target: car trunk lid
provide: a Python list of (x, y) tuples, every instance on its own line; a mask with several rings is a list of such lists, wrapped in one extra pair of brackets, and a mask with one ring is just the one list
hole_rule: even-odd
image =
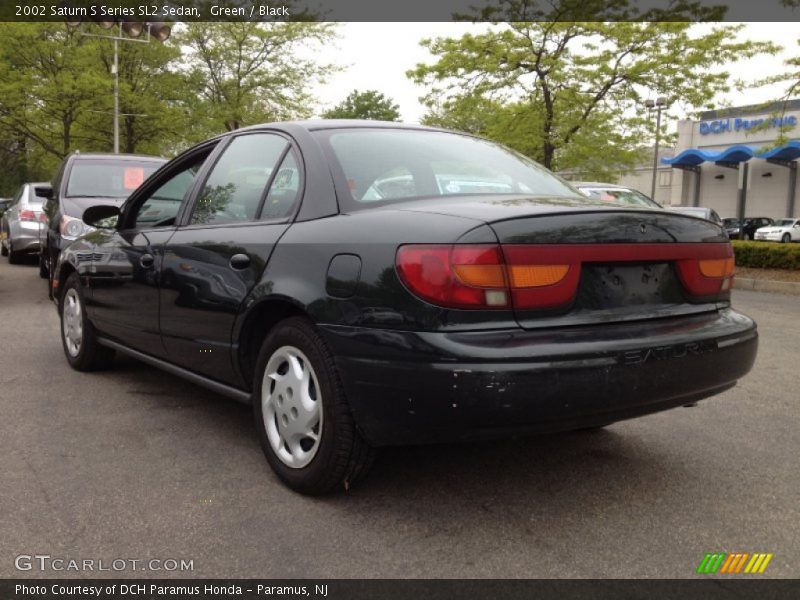
[(526, 265), (558, 265), (568, 274), (556, 283), (512, 291), (516, 319), (523, 328), (530, 329), (558, 325), (624, 321), (665, 317), (717, 310), (720, 301), (726, 298), (731, 281), (726, 282), (722, 293), (711, 293), (697, 278), (699, 261), (711, 269), (732, 267), (732, 254), (726, 234), (719, 226), (704, 220), (661, 211), (587, 210), (580, 212), (545, 214), (498, 220), (490, 223), (503, 249), (513, 287), (514, 269), (530, 270)]

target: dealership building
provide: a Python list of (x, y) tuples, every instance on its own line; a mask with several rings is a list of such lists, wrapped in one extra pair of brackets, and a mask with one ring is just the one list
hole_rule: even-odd
[[(758, 105), (703, 112), (698, 121), (682, 120), (678, 122), (676, 148), (660, 152), (656, 181), (655, 199), (665, 205), (701, 206), (714, 208), (721, 217), (733, 217), (742, 213), (746, 216), (763, 216), (775, 218), (799, 215), (800, 207), (797, 171), (800, 158), (800, 98), (768, 106)], [(619, 183), (650, 194), (653, 170), (652, 161), (642, 164), (621, 178)], [(782, 130), (785, 140), (778, 142)]]

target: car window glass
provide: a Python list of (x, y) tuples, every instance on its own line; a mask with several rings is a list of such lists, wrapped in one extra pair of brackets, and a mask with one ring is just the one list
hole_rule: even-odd
[(250, 134), (236, 137), (225, 150), (212, 170), (199, 195), (191, 217), (191, 224), (214, 224), (249, 221), (255, 218), (265, 188), (274, 168), (288, 144), (284, 138), (273, 134)]
[(138, 208), (134, 219), (136, 229), (169, 226), (173, 224), (183, 201), (191, 186), (197, 173), (202, 166), (211, 150), (194, 158), (189, 164), (175, 174), (149, 196)]
[(467, 196), (520, 194), (553, 197), (580, 198), (572, 188), (534, 162), (508, 149), (485, 140), (442, 132), (411, 130), (384, 130), (342, 129), (314, 132), (315, 136), (321, 141), (341, 182), (347, 185), (350, 198), (343, 198), (353, 209), (407, 199), (456, 195)]
[(300, 173), (297, 160), (293, 152), (289, 152), (281, 163), (271, 185), (260, 216), (262, 220), (288, 217), (299, 195), (300, 185)]
[(74, 161), (69, 174), (66, 195), (70, 197), (95, 197), (124, 198), (128, 196), (142, 184), (144, 180), (157, 170), (165, 160), (114, 159), (110, 158), (96, 159), (83, 157)]

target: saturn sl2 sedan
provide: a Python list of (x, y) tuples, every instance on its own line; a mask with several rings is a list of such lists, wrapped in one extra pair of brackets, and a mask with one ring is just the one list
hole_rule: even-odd
[(199, 144), (160, 168), (122, 204), (87, 208), (82, 218), (93, 230), (62, 251), (52, 285), (61, 319), (61, 338), (68, 363), (81, 372), (107, 367), (118, 351), (253, 406), (256, 428), (268, 463), (283, 482), (302, 493), (317, 494), (348, 486), (366, 472), (377, 447), (596, 428), (618, 421), (693, 403), (729, 389), (751, 369), (758, 348), (755, 322), (731, 308), (730, 291), (734, 268), (733, 250), (721, 226), (685, 215), (589, 198), (535, 163), (506, 148), (476, 137), (416, 126), (356, 121), (322, 121), (269, 124), (238, 130)]

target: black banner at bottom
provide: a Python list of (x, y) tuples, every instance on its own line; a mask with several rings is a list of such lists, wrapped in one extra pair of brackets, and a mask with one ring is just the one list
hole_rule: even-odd
[(0, 600), (220, 600), (310, 599), (319, 600), (435, 600), (493, 598), (543, 600), (621, 598), (628, 600), (672, 599), (681, 600), (697, 598), (707, 600), (756, 598), (760, 600), (779, 600), (800, 598), (800, 580), (764, 580), (724, 578), (688, 580), (416, 580), (345, 580), (341, 579), (319, 580), (198, 579), (144, 580), (120, 579), (86, 579), (0, 580)]

